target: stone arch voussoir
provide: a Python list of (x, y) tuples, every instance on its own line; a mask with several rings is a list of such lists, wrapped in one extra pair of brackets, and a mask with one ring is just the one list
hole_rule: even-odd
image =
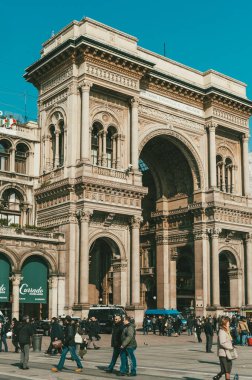
[(152, 139), (156, 137), (161, 135), (169, 137), (172, 142), (181, 150), (187, 160), (191, 170), (193, 178), (194, 186), (194, 190), (205, 189), (205, 178), (203, 166), (199, 153), (193, 145), (189, 140), (187, 136), (182, 133), (175, 130), (169, 126), (162, 126), (161, 128), (155, 125), (150, 128), (140, 135), (139, 142), (139, 156), (145, 145)]
[(112, 240), (117, 246), (119, 250), (121, 259), (126, 259), (126, 253), (125, 248), (122, 242), (121, 241), (115, 234), (108, 231), (102, 231), (98, 232), (94, 232), (94, 233), (90, 235), (89, 242), (89, 251), (92, 245), (97, 239), (102, 238), (107, 239), (105, 238)]
[(0, 253), (1, 253), (6, 256), (6, 257), (10, 262), (12, 270), (13, 271), (17, 271), (19, 267), (19, 258), (17, 254), (13, 251), (6, 247), (2, 247), (0, 244)]
[(53, 255), (53, 254), (46, 252), (48, 251), (42, 250), (30, 249), (22, 255), (19, 264), (19, 269), (21, 272), (22, 267), (27, 259), (35, 256), (43, 258), (45, 262), (47, 262), (50, 274), (51, 273), (56, 273), (58, 272), (57, 263), (55, 258)]

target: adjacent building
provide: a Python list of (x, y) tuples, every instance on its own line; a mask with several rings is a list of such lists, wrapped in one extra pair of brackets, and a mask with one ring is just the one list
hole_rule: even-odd
[[(13, 230), (5, 225), (0, 245), (2, 259), (9, 268), (11, 280), (12, 312), (16, 315), (25, 306), (31, 310), (51, 316), (63, 313), (86, 315), (90, 304), (111, 303), (124, 305), (139, 322), (146, 307), (194, 309), (197, 314), (220, 313), (224, 308), (236, 310), (252, 306), (252, 204), (249, 188), (248, 146), (249, 120), (252, 104), (246, 97), (246, 84), (211, 70), (203, 73), (140, 47), (136, 38), (85, 17), (81, 22), (74, 21), (43, 44), (40, 59), (26, 69), (25, 79), (35, 85), (39, 92), (39, 126), (24, 126), (24, 134), (14, 138), (1, 135), (3, 165), (8, 161), (2, 172), (1, 189), (3, 206), (10, 195), (19, 199), (19, 229)], [(29, 286), (25, 269), (27, 264), (35, 266), (34, 277), (41, 273), (36, 282), (48, 280), (44, 295), (35, 286)], [(25, 288), (32, 294), (40, 293), (35, 303), (22, 300)], [(24, 161), (19, 162), (19, 152), (26, 158), (30, 173), (19, 174)], [(34, 225), (33, 236), (23, 226)]]

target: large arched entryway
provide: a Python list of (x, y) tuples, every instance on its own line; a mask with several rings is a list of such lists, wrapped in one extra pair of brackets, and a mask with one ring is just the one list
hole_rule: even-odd
[(220, 305), (224, 307), (232, 307), (240, 305), (238, 300), (239, 294), (239, 271), (237, 265), (236, 259), (233, 253), (227, 250), (222, 250), (219, 255), (219, 265), (220, 287)]
[(90, 248), (89, 259), (89, 304), (116, 304), (120, 303), (121, 299), (120, 291), (121, 285), (120, 279), (117, 274), (121, 271), (118, 270), (118, 263), (120, 263), (120, 252), (118, 246), (112, 239), (105, 237), (101, 237), (94, 241)]
[(10, 318), (11, 316), (11, 311), (12, 289), (12, 284), (10, 279), (11, 271), (11, 265), (9, 260), (4, 253), (0, 253), (0, 309), (5, 316)]
[[(187, 248), (187, 254), (179, 255), (168, 254), (168, 250), (172, 249), (168, 243), (170, 231), (178, 232), (192, 230), (193, 224), (193, 216), (187, 214), (182, 221), (174, 215), (174, 220), (167, 216), (174, 210), (185, 208), (193, 201), (193, 194), (200, 186), (200, 176), (194, 156), (184, 144), (173, 136), (164, 135), (154, 136), (145, 144), (140, 154), (139, 163), (139, 169), (142, 174), (143, 185), (148, 188), (148, 194), (142, 199), (143, 219), (140, 241), (141, 247), (149, 246), (148, 261), (141, 269), (142, 293), (145, 289), (146, 295), (142, 294), (142, 299), (148, 308), (153, 302), (157, 297), (157, 307), (177, 307), (184, 308), (192, 305), (195, 296), (194, 259), (193, 247)], [(156, 281), (151, 281), (154, 274)]]
[(37, 319), (46, 319), (48, 316), (48, 278), (49, 272), (48, 263), (44, 259), (39, 256), (34, 255), (26, 259), (22, 267), (21, 274), (22, 278), (19, 290), (20, 314), (25, 315), (26, 314)]

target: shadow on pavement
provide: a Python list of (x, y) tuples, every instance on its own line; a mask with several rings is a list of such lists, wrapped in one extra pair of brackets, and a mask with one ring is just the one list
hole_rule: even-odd
[(214, 365), (219, 366), (219, 363), (215, 362), (206, 361), (202, 360), (198, 360), (199, 363), (213, 364)]

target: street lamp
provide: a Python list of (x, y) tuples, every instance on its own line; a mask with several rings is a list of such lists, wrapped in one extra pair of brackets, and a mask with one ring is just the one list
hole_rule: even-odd
[(101, 298), (99, 298), (100, 303), (102, 303), (103, 299)]

